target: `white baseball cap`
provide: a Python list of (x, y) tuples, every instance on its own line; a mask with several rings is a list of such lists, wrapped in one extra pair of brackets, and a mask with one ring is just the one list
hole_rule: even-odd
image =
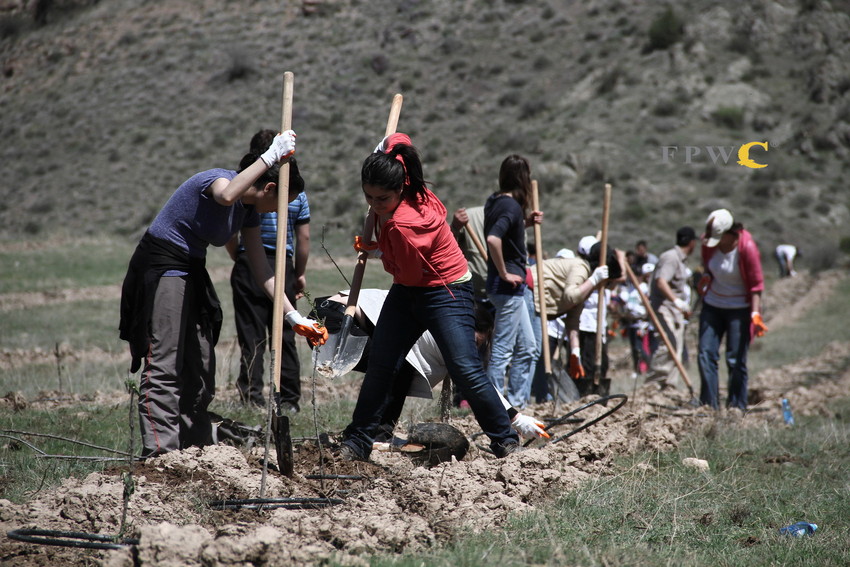
[(575, 258), (575, 255), (573, 251), (565, 248), (561, 248), (556, 254), (556, 257), (561, 258)]
[(716, 247), (724, 233), (728, 231), (732, 226), (734, 221), (731, 212), (726, 209), (719, 209), (710, 213), (706, 221), (706, 236), (708, 237), (706, 243), (706, 247)]
[(589, 235), (581, 238), (578, 245), (577, 250), (579, 254), (586, 257), (590, 255), (590, 251), (593, 245), (597, 243), (598, 241), (595, 236)]
[(647, 262), (641, 265), (641, 274), (644, 275), (654, 272), (656, 266), (653, 263)]

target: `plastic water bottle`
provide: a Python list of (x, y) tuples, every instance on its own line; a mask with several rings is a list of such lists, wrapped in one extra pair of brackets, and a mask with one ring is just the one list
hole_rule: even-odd
[(818, 526), (815, 524), (807, 522), (798, 522), (779, 529), (780, 534), (793, 536), (796, 537), (802, 537), (806, 535), (812, 535), (817, 530)]
[(783, 398), (781, 403), (782, 403), (783, 416), (785, 424), (790, 425), (788, 426), (794, 425), (794, 419), (790, 405), (789, 401), (785, 398)]

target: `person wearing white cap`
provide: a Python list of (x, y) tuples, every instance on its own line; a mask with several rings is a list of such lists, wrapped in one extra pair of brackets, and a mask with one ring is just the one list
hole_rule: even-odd
[[(692, 311), (689, 301), (689, 289), (692, 272), (687, 266), (686, 261), (696, 247), (697, 239), (694, 229), (689, 226), (683, 226), (676, 231), (676, 244), (661, 254), (655, 267), (650, 286), (649, 298), (653, 310), (657, 313), (661, 327), (668, 338), (675, 352), (676, 359), (681, 361), (683, 350), (685, 325)], [(679, 378), (679, 373), (673, 362), (673, 355), (662, 342), (653, 356), (652, 372), (648, 380), (657, 381), (661, 387), (671, 386), (676, 388)]]
[(753, 337), (762, 337), (768, 330), (760, 313), (764, 281), (759, 250), (750, 233), (744, 229), (742, 223), (735, 223), (731, 211), (719, 208), (708, 215), (702, 248), (702, 258), (705, 274), (698, 285), (698, 291), (703, 297), (703, 307), (700, 315), (698, 361), (701, 382), (700, 403), (719, 409), (719, 383), (718, 366), (720, 345), (725, 335), (727, 341), (725, 354), (728, 371), (728, 394), (726, 406), (746, 410), (748, 387), (747, 356), (749, 345)]
[[(596, 241), (587, 249), (591, 237), (583, 237), (579, 244), (579, 256), (587, 261), (592, 272), (589, 280), (593, 280), (593, 287), (599, 289), (600, 283), (605, 290), (603, 304), (599, 305), (599, 293), (590, 293), (585, 300), (579, 319), (579, 348), (571, 347), (570, 364), (570, 372), (576, 381), (576, 386), (581, 396), (591, 394), (608, 395), (611, 380), (607, 378), (608, 358), (606, 335), (607, 325), (607, 306), (611, 297), (611, 287), (623, 282), (625, 256), (622, 251), (607, 247), (605, 265), (600, 265), (600, 256), (601, 242)], [(597, 332), (602, 332), (602, 344), (598, 383), (596, 379), (596, 342)], [(603, 329), (598, 329), (598, 308), (603, 310)]]

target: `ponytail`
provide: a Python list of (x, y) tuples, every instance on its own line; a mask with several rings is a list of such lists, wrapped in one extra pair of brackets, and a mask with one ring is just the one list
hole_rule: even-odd
[(361, 183), (382, 187), (387, 190), (402, 191), (402, 197), (413, 202), (425, 195), (427, 188), (423, 173), (420, 157), (414, 146), (405, 142), (410, 140), (404, 134), (398, 137), (404, 136), (405, 140), (392, 144), (394, 135), (384, 142), (390, 147), (385, 150), (378, 150), (366, 158), (361, 169)]

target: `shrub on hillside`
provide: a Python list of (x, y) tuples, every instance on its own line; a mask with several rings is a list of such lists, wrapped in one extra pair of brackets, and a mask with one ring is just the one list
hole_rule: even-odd
[(739, 129), (744, 126), (745, 118), (744, 110), (742, 108), (734, 107), (720, 107), (711, 114), (712, 118), (716, 124), (733, 129)]
[(665, 11), (661, 14), (652, 22), (648, 31), (649, 47), (649, 51), (667, 49), (677, 42), (681, 41), (684, 36), (684, 24), (681, 19), (677, 16), (672, 8), (668, 6)]

